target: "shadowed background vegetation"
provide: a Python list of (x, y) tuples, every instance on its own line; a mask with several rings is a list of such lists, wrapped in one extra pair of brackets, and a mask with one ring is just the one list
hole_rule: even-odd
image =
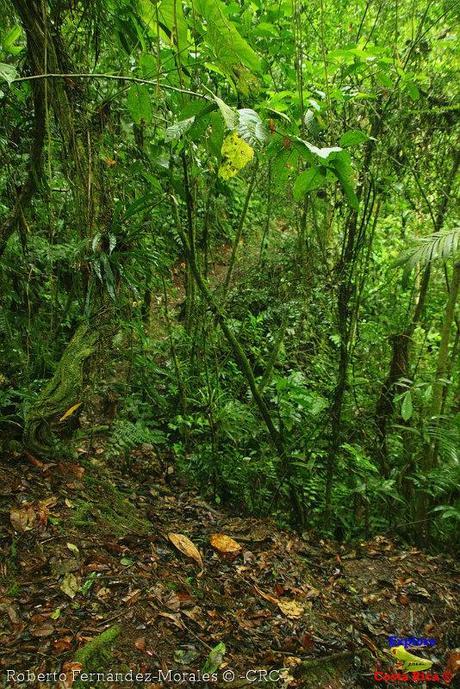
[(0, 450), (11, 457), (26, 452), (36, 457), (69, 459), (81, 437), (102, 436), (106, 461), (129, 467), (129, 452), (147, 443), (210, 498), (247, 513), (275, 515), (282, 523), (351, 539), (389, 531), (453, 546), (459, 523), (460, 326), (457, 302), (459, 287), (458, 4), (449, 0), (354, 1), (341, 2), (178, 0), (0, 0)]

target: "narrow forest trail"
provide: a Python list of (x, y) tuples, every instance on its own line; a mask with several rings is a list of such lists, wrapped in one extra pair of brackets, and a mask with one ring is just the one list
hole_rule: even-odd
[[(106, 673), (105, 681), (73, 682), (73, 687), (123, 687), (108, 672), (143, 673), (143, 681), (131, 685), (149, 687), (169, 686), (162, 680), (170, 669), (186, 678), (180, 686), (195, 686), (199, 671), (218, 672), (218, 678), (206, 686), (242, 687), (251, 685), (321, 689), (382, 686), (373, 679), (377, 668), (388, 671), (393, 665), (387, 636), (435, 638), (436, 646), (418, 653), (434, 660), (433, 671), (454, 670), (459, 660), (453, 649), (459, 644), (458, 585), (453, 560), (447, 555), (432, 556), (382, 537), (354, 546), (319, 540), (313, 532), (302, 536), (278, 529), (272, 521), (238, 516), (213, 508), (176, 478), (172, 469), (159, 461), (152, 446), (144, 446), (131, 453), (129, 471), (106, 468), (100, 447), (89, 451), (80, 446), (78, 463), (43, 463), (30, 456), (3, 459), (0, 498), (1, 539), (0, 624), (2, 686), (72, 686), (72, 670)], [(67, 682), (18, 682), (25, 672), (67, 672)], [(175, 541), (186, 553), (174, 546), (169, 534), (180, 534), (190, 540)], [(270, 684), (258, 671), (272, 671)], [(226, 535), (237, 543), (215, 538), (214, 534)]]

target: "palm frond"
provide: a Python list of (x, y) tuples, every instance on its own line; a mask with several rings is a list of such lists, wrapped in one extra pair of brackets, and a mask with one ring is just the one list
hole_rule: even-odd
[(406, 269), (410, 270), (419, 264), (423, 266), (437, 259), (447, 259), (456, 255), (460, 248), (460, 226), (449, 230), (434, 233), (427, 237), (420, 238), (415, 245), (415, 246), (404, 252), (397, 260), (394, 265), (397, 266), (405, 265)]
[(439, 450), (444, 460), (459, 464), (460, 460), (460, 415), (456, 415), (453, 420), (452, 417), (439, 417), (438, 423), (429, 424), (425, 427), (425, 431), (430, 439), (439, 443)]

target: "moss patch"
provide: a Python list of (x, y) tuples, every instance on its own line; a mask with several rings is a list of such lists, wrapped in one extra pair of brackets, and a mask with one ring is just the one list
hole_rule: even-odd
[(83, 383), (83, 371), (86, 360), (93, 354), (98, 336), (98, 331), (86, 324), (82, 324), (77, 330), (64, 352), (56, 368), (54, 375), (28, 410), (26, 414), (24, 439), (27, 447), (38, 454), (47, 456), (51, 455), (56, 447), (56, 440), (53, 435), (52, 427), (58, 418), (73, 405), (79, 402)]
[[(111, 664), (113, 644), (120, 634), (121, 628), (118, 624), (106, 630), (99, 635), (88, 642), (76, 652), (74, 660), (82, 665), (82, 672), (101, 672)], [(82, 687), (87, 686), (87, 683), (77, 680), (74, 685), (75, 689)]]
[(107, 476), (93, 474), (85, 476), (85, 484), (90, 491), (85, 491), (85, 499), (77, 499), (74, 504), (75, 506), (70, 517), (71, 522), (78, 527), (90, 526), (92, 530), (96, 526), (101, 530), (120, 536), (133, 532), (144, 534), (151, 531), (151, 524), (140, 516), (138, 509), (116, 488)]

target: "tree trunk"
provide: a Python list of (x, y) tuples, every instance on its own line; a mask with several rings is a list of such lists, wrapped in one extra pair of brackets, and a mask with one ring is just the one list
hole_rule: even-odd
[[(390, 370), (384, 382), (377, 402), (376, 411), (377, 444), (379, 460), (383, 476), (387, 477), (390, 469), (388, 461), (387, 442), (388, 423), (394, 413), (394, 401), (399, 389), (397, 383), (395, 363), (399, 360), (405, 359), (405, 364), (401, 369), (401, 377), (410, 377), (410, 344), (412, 336), (423, 315), (426, 301), (431, 273), (431, 267), (429, 262), (423, 272), (417, 300), (412, 318), (402, 335), (394, 335), (389, 338), (393, 341), (393, 354), (390, 364)], [(438, 232), (442, 229), (447, 211), (453, 184), (459, 168), (460, 160), (460, 152), (456, 151), (433, 225), (433, 232)], [(414, 467), (410, 460), (405, 474), (409, 473)], [(396, 340), (399, 344), (399, 352), (394, 350)]]
[(387, 439), (387, 424), (393, 413), (395, 395), (403, 389), (398, 383), (400, 379), (408, 377), (408, 367), (409, 339), (406, 333), (390, 336), (392, 347), (392, 354), (390, 364), (389, 372), (381, 390), (376, 409), (377, 443), (377, 448), (381, 473), (384, 478), (388, 478), (390, 473), (390, 468), (388, 460)]
[[(53, 114), (62, 139), (62, 166), (73, 196), (75, 211), (74, 222), (82, 238), (89, 238), (94, 234), (95, 224), (99, 221), (99, 231), (102, 235), (111, 216), (103, 202), (105, 198), (98, 169), (92, 164), (91, 147), (91, 127), (83, 107), (75, 107), (82, 94), (74, 83), (68, 79), (53, 78), (49, 80), (34, 80), (34, 99), (37, 124), (40, 128), (35, 157), (41, 162), (41, 147), (46, 125), (45, 118), (47, 109)], [(83, 383), (83, 370), (85, 362), (96, 350), (96, 344), (107, 322), (107, 308), (104, 318), (98, 320), (98, 326), (90, 330), (87, 324), (80, 326), (65, 350), (53, 376), (27, 412), (24, 439), (29, 448), (44, 455), (53, 451), (54, 441), (52, 430), (55, 419), (78, 401)], [(28, 60), (33, 74), (59, 73), (70, 71), (69, 61), (64, 51), (65, 44), (59, 32), (59, 22), (50, 20), (48, 3), (43, 3), (39, 0), (12, 0), (12, 4), (18, 15), (23, 26), (27, 40)], [(100, 292), (91, 304), (93, 313), (100, 310), (103, 298)], [(88, 264), (82, 264), (82, 282), (87, 286), (89, 271)]]
[(26, 181), (17, 196), (15, 204), (8, 217), (0, 227), (0, 259), (5, 251), (9, 238), (15, 231), (19, 230), (23, 246), (27, 243), (28, 221), (32, 199), (39, 188), (43, 177), (43, 151), (46, 126), (46, 118), (44, 94), (44, 84), (40, 81), (34, 81), (31, 85), (32, 90), (34, 114), (33, 126), (31, 136), (29, 167)]
[[(432, 399), (430, 411), (430, 416), (436, 426), (438, 423), (438, 418), (441, 413), (443, 401), (443, 393), (446, 386), (446, 381), (445, 379), (448, 368), (449, 343), (452, 326), (454, 319), (460, 284), (460, 262), (457, 262), (454, 267), (444, 319), (441, 331), (441, 339), (438, 354), (436, 371), (433, 386)], [(435, 467), (437, 462), (437, 442), (433, 440), (424, 455), (423, 469), (429, 471)]]
[(81, 402), (80, 394), (83, 386), (84, 366), (89, 357), (94, 353), (98, 335), (96, 330), (86, 325), (80, 325), (64, 352), (51, 379), (27, 411), (25, 418), (25, 429), (24, 438), (27, 448), (40, 455), (46, 456), (54, 453), (56, 446), (53, 427), (64, 413), (72, 406)]
[[(441, 338), (433, 387), (430, 415), (435, 429), (438, 425), (443, 401), (443, 392), (446, 384), (445, 375), (448, 368), (448, 359), (449, 343), (451, 332), (460, 285), (460, 262), (456, 262), (454, 269), (444, 319), (441, 331)], [(432, 501), (429, 495), (425, 492), (420, 491), (416, 501), (416, 508), (417, 520), (422, 524), (421, 539), (425, 539), (429, 533), (429, 524), (428, 515)], [(420, 464), (420, 469), (425, 476), (436, 467), (438, 458), (438, 441), (432, 437), (430, 442), (426, 444)]]

